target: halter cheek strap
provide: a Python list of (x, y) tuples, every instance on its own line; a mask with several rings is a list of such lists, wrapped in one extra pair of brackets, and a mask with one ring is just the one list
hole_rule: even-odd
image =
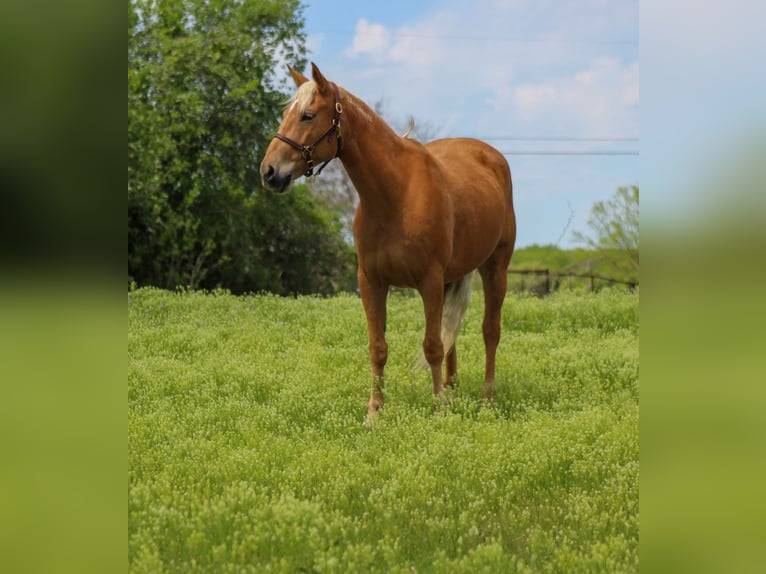
[(341, 120), (342, 106), (340, 102), (339, 91), (338, 87), (335, 83), (331, 83), (334, 90), (334, 115), (331, 126), (313, 143), (309, 145), (302, 145), (288, 137), (278, 133), (274, 137), (286, 143), (300, 152), (307, 165), (307, 170), (304, 175), (308, 177), (313, 175), (314, 171), (314, 164), (312, 155), (316, 147), (322, 140), (326, 138), (330, 141), (332, 134), (336, 135), (337, 148), (335, 156), (324, 162), (317, 171), (318, 176), (321, 172), (331, 161), (339, 156), (342, 150), (342, 136), (340, 120)]

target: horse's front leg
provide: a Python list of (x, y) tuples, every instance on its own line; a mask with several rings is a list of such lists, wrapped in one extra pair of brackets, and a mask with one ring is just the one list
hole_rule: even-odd
[(423, 345), (424, 356), (431, 369), (434, 395), (440, 396), (443, 388), (443, 382), (442, 365), (445, 351), (441, 337), (441, 327), (444, 299), (444, 283), (443, 272), (433, 272), (428, 275), (419, 288), (420, 293), (423, 300), (426, 321), (425, 334)]
[(386, 317), (386, 300), (388, 292), (388, 286), (370, 282), (360, 267), (358, 274), (359, 287), (368, 325), (369, 353), (372, 370), (371, 396), (368, 405), (367, 421), (371, 422), (376, 416), (379, 410), (384, 405), (384, 369), (387, 361), (388, 347), (385, 339)]

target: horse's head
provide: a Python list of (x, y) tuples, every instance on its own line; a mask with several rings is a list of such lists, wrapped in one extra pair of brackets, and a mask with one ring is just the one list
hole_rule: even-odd
[(261, 164), (261, 174), (264, 187), (280, 193), (286, 191), (293, 180), (303, 175), (312, 176), (315, 164), (324, 162), (319, 171), (331, 160), (340, 154), (342, 147), (340, 119), (342, 112), (337, 85), (325, 79), (315, 64), (312, 63), (312, 80), (288, 66), (291, 75), (296, 83), (297, 91), (284, 111), (282, 121), (277, 134), (270, 144)]

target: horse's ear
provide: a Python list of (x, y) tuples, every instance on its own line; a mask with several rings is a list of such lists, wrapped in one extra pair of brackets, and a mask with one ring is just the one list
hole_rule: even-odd
[(299, 87), (304, 83), (309, 80), (304, 75), (297, 71), (288, 64), (287, 66), (290, 73), (297, 87)]
[(324, 94), (327, 92), (328, 82), (322, 74), (317, 66), (312, 61), (312, 76), (314, 81), (316, 82), (319, 93)]

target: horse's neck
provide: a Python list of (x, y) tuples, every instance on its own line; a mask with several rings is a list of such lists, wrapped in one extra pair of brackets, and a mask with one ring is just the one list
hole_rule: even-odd
[(404, 141), (368, 106), (353, 95), (346, 93), (346, 100), (343, 104), (343, 114), (346, 125), (342, 127), (344, 136), (344, 146), (341, 160), (359, 195), (361, 205), (378, 213), (397, 207), (401, 204), (400, 196), (404, 189), (401, 179), (403, 175), (390, 160), (399, 157), (405, 145)]

